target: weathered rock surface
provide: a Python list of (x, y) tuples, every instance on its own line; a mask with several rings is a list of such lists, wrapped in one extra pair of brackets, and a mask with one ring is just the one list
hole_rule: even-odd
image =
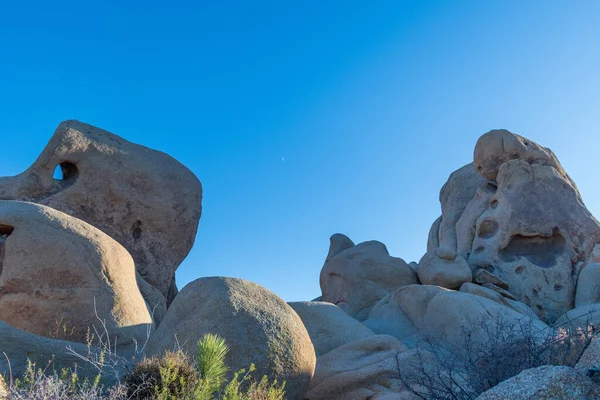
[(490, 206), (478, 219), (475, 237), (468, 261), (473, 269), (483, 268), (490, 270), (508, 284), (511, 293), (519, 300), (530, 306), (543, 319), (551, 321), (575, 305), (575, 288), (580, 269), (589, 256), (594, 246), (600, 239), (600, 225), (580, 201), (576, 190), (554, 167), (537, 164), (530, 164), (521, 160), (510, 160), (501, 165), (497, 175), (498, 189), (490, 199)]
[[(177, 291), (174, 280), (174, 273), (193, 245), (201, 212), (202, 189), (200, 183), (193, 173), (173, 158), (161, 152), (131, 143), (111, 133), (77, 121), (67, 121), (60, 124), (47, 146), (29, 169), (17, 176), (0, 178), (0, 199), (28, 201), (46, 205), (87, 222), (106, 233), (127, 249), (135, 261), (137, 270), (148, 283), (157, 288), (171, 302)], [(63, 180), (53, 179), (53, 172), (58, 165), (62, 168)]]
[[(415, 398), (406, 391), (399, 378), (397, 357), (408, 349), (396, 339), (387, 335), (375, 335), (348, 343), (318, 358), (314, 377), (311, 383), (310, 389), (305, 398), (309, 400), (329, 400), (400, 399), (411, 399)], [(409, 366), (404, 362), (402, 366)]]
[(314, 346), (316, 355), (318, 357), (332, 350), (350, 342), (374, 335), (375, 334), (361, 323), (357, 321), (335, 305), (327, 302), (290, 302), (289, 305), (298, 315), (304, 324)]
[(480, 269), (475, 272), (474, 277), (474, 282), (481, 285), (492, 284), (496, 286), (505, 290), (509, 288), (508, 284), (498, 276), (493, 274), (488, 271), (483, 269)]
[(595, 336), (581, 355), (575, 366), (576, 370), (586, 375), (589, 369), (596, 368), (600, 368), (600, 340)]
[(442, 211), (442, 215), (439, 227), (439, 243), (437, 247), (445, 247), (453, 250), (457, 250), (457, 234), (456, 225), (468, 204), (475, 196), (479, 188), (486, 185), (488, 180), (479, 175), (472, 162), (452, 173), (442, 188), (439, 195)]
[(575, 306), (578, 307), (596, 303), (600, 303), (600, 263), (593, 263), (585, 266), (581, 271), (578, 278), (576, 291)]
[(300, 318), (284, 301), (271, 292), (254, 283), (234, 278), (212, 277), (198, 279), (185, 286), (175, 299), (158, 329), (148, 342), (147, 354), (156, 355), (175, 348), (177, 342), (187, 354), (195, 354), (197, 342), (202, 336), (208, 333), (216, 334), (224, 338), (230, 349), (226, 362), (233, 372), (246, 367), (253, 363), (257, 366), (256, 376), (268, 375), (270, 379), (285, 380), (288, 399), (301, 399), (307, 390), (314, 371), (316, 360), (314, 349), (309, 336)]
[(474, 164), (476, 169), (482, 177), (486, 178), (493, 181), (497, 180), (497, 175), (502, 164), (511, 160), (521, 160), (530, 164), (534, 164), (553, 167), (575, 190), (579, 198), (579, 194), (574, 183), (566, 173), (555, 155), (550, 149), (543, 147), (531, 140), (510, 132), (507, 130), (501, 129), (490, 131), (479, 138), (474, 149)]
[(600, 387), (587, 377), (571, 368), (558, 366), (544, 366), (526, 370), (514, 377), (502, 382), (490, 390), (479, 396), (476, 400), (504, 400), (508, 399), (521, 400), (561, 400), (584, 399), (589, 400), (600, 399)]
[(524, 315), (538, 319), (538, 318), (534, 311), (525, 304), (503, 296), (497, 291), (472, 283), (466, 283), (461, 286), (459, 291), (485, 297), (491, 300), (508, 307)]
[(10, 232), (3, 244), (3, 256), (0, 260), (0, 319), (17, 328), (42, 336), (49, 336), (65, 326), (68, 340), (85, 343), (88, 330), (96, 326), (103, 332), (99, 319), (104, 320), (111, 340), (117, 340), (122, 351), (127, 352), (136, 342), (144, 343), (153, 324), (147, 307), (138, 289), (133, 260), (124, 248), (101, 231), (82, 221), (45, 206), (30, 203), (0, 200), (0, 225), (5, 232)]
[(442, 347), (459, 348), (464, 347), (466, 334), (470, 333), (470, 342), (473, 349), (479, 346), (484, 346), (490, 342), (489, 332), (494, 332), (493, 329), (480, 329), (486, 326), (493, 328), (499, 323), (518, 326), (525, 323), (533, 329), (542, 332), (549, 327), (537, 318), (531, 317), (501, 303), (479, 295), (449, 290), (437, 286), (419, 285), (410, 285), (401, 288), (382, 300), (374, 307), (364, 324), (377, 334), (388, 334), (395, 337), (411, 348), (416, 346), (420, 340), (426, 338)]
[(323, 301), (329, 302), (337, 305), (350, 315), (360, 321), (364, 320), (373, 306), (382, 298), (397, 288), (409, 284), (418, 283), (417, 273), (402, 259), (390, 256), (384, 244), (376, 241), (372, 241), (361, 243), (355, 246), (350, 246), (352, 242), (345, 235), (337, 234), (331, 237), (330, 250), (320, 275), (320, 283)]
[(425, 285), (434, 285), (444, 287), (450, 289), (458, 289), (463, 283), (472, 282), (472, 272), (466, 260), (452, 249), (440, 247), (425, 254), (419, 262), (418, 273), (418, 277), (421, 283)]

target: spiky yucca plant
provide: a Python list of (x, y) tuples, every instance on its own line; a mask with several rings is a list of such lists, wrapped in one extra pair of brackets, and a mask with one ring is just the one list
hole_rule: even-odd
[(225, 363), (225, 358), (229, 351), (229, 348), (222, 337), (210, 333), (203, 336), (198, 342), (197, 350), (196, 365), (200, 380), (202, 394), (208, 398), (221, 389), (225, 381), (225, 376), (229, 369)]

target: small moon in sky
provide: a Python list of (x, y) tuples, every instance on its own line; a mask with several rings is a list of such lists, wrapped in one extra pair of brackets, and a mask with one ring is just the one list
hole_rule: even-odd
[(285, 161), (285, 158), (283, 157), (281, 157), (282, 162)]

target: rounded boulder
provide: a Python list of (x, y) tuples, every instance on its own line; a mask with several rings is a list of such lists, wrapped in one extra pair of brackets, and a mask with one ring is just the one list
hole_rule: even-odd
[(209, 333), (221, 336), (230, 348), (226, 362), (230, 369), (230, 374), (253, 363), (256, 367), (255, 378), (267, 375), (270, 380), (286, 381), (286, 399), (301, 399), (308, 389), (315, 368), (316, 358), (312, 343), (302, 321), (290, 306), (272, 292), (254, 283), (240, 279), (223, 277), (209, 277), (195, 280), (183, 288), (169, 308), (160, 326), (148, 342), (147, 355), (158, 355), (179, 345), (183, 351), (192, 356), (196, 354), (198, 340)]

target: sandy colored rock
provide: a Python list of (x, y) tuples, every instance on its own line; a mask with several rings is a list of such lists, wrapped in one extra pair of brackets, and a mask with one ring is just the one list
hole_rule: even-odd
[(459, 291), (485, 297), (498, 303), (508, 307), (524, 315), (538, 319), (537, 316), (533, 310), (526, 305), (503, 296), (497, 291), (472, 283), (466, 283), (461, 286)]
[(491, 328), (497, 323), (510, 324), (519, 324), (526, 321), (537, 331), (544, 331), (549, 327), (537, 318), (531, 318), (512, 307), (479, 295), (445, 289), (437, 286), (421, 285), (411, 285), (400, 288), (385, 298), (374, 307), (365, 323), (374, 333), (392, 335), (411, 348), (415, 347), (421, 339), (428, 338), (443, 347), (462, 348), (464, 344), (466, 331), (471, 333), (470, 342), (474, 349), (478, 346), (484, 346), (491, 341), (487, 331), (480, 328), (488, 323)]
[(593, 263), (585, 266), (580, 272), (577, 283), (575, 305), (577, 307), (588, 305), (596, 303), (600, 303), (600, 263)]
[[(152, 320), (137, 285), (133, 260), (124, 248), (101, 231), (82, 221), (45, 206), (29, 203), (0, 200), (0, 225), (4, 231), (13, 230), (5, 240), (1, 264), (0, 285), (0, 319), (15, 327), (41, 336), (54, 337), (59, 333), (66, 336), (61, 338), (86, 344), (87, 331), (95, 326), (102, 331), (98, 318), (104, 320), (112, 341), (117, 340), (120, 349), (125, 352), (132, 349), (135, 339), (139, 343), (144, 343), (147, 337), (147, 330), (153, 328)], [(56, 332), (61, 330), (66, 327), (66, 333)]]
[(474, 282), (481, 285), (488, 284), (492, 284), (500, 288), (507, 290), (509, 287), (507, 283), (498, 276), (493, 274), (488, 271), (483, 269), (480, 269), (475, 272), (474, 277)]
[(489, 131), (480, 137), (477, 142), (474, 151), (474, 165), (478, 173), (485, 178), (493, 181), (497, 180), (497, 175), (501, 166), (506, 162), (512, 160), (521, 160), (530, 164), (535, 164), (552, 167), (576, 190), (578, 198), (580, 197), (577, 189), (574, 183), (563, 169), (557, 158), (551, 150), (540, 145), (531, 140), (503, 129)]
[(444, 287), (450, 289), (457, 289), (464, 283), (472, 281), (472, 273), (467, 261), (451, 249), (441, 247), (426, 253), (419, 262), (418, 275), (419, 281), (425, 285), (434, 285)]
[(350, 240), (343, 240), (344, 246), (337, 245), (343, 239), (341, 234), (337, 234), (331, 237), (330, 251), (320, 274), (320, 283), (323, 301), (329, 302), (337, 305), (350, 315), (360, 321), (364, 320), (373, 306), (382, 298), (399, 287), (419, 282), (417, 276), (413, 269), (402, 259), (390, 256), (385, 245), (377, 241), (364, 242), (349, 248)]
[(498, 190), (490, 199), (490, 207), (477, 219), (476, 234), (468, 260), (471, 267), (476, 270), (480, 268), (486, 269), (506, 282), (516, 299), (528, 305), (543, 319), (550, 322), (575, 305), (575, 289), (580, 269), (588, 258), (594, 246), (600, 239), (600, 225), (580, 201), (576, 190), (554, 167), (537, 164), (530, 164), (521, 160), (511, 160), (503, 163), (497, 175)]
[(489, 208), (492, 195), (496, 192), (497, 188), (496, 184), (490, 182), (480, 187), (471, 201), (467, 205), (463, 213), (456, 224), (457, 246), (457, 252), (467, 259), (472, 247), (473, 241), (476, 235), (476, 227), (477, 221), (481, 215)]
[(347, 343), (370, 336), (375, 335), (369, 329), (333, 304), (325, 302), (290, 302), (289, 305), (298, 315), (304, 324), (314, 346), (316, 355), (318, 357), (330, 351)]
[(442, 188), (440, 192), (439, 198), (442, 210), (442, 215), (439, 227), (439, 247), (449, 248), (453, 250), (457, 250), (457, 234), (456, 225), (468, 204), (475, 196), (479, 188), (486, 185), (488, 180), (479, 175), (472, 162), (452, 173)]
[(407, 399), (414, 399), (405, 390), (399, 378), (398, 371), (398, 364), (396, 358), (399, 354), (409, 350), (401, 343), (389, 335), (375, 335), (348, 343), (318, 358), (317, 365), (310, 389), (305, 398), (309, 400), (359, 400), (380, 398)]
[(600, 399), (600, 387), (587, 377), (571, 368), (559, 366), (543, 366), (526, 370), (517, 375), (499, 384), (490, 390), (479, 396), (476, 400), (504, 400), (508, 399), (521, 400), (561, 400), (584, 399), (589, 400)]
[[(29, 169), (14, 177), (0, 178), (0, 199), (29, 201), (46, 205), (87, 222), (106, 233), (127, 249), (135, 261), (137, 270), (148, 283), (160, 290), (170, 302), (177, 292), (174, 280), (175, 271), (192, 247), (201, 213), (202, 188), (200, 183), (193, 173), (173, 158), (161, 152), (131, 143), (107, 131), (76, 121), (65, 121), (59, 125), (49, 143)], [(58, 165), (62, 168), (63, 180), (53, 179), (53, 172)]]
[(258, 285), (241, 279), (218, 277), (198, 279), (185, 286), (171, 305), (161, 324), (148, 343), (147, 354), (151, 356), (161, 354), (166, 350), (173, 350), (178, 342), (184, 351), (191, 355), (195, 354), (198, 340), (208, 333), (216, 334), (224, 338), (230, 349), (226, 362), (231, 369), (230, 373), (248, 367), (253, 362), (257, 367), (256, 376), (268, 375), (269, 379), (286, 380), (287, 399), (301, 399), (307, 390), (314, 371), (316, 360), (314, 349), (309, 336), (301, 320), (291, 307), (273, 293)]
[(166, 297), (156, 288), (144, 280), (139, 273), (136, 272), (136, 279), (140, 292), (146, 303), (156, 326), (159, 326), (167, 311)]

